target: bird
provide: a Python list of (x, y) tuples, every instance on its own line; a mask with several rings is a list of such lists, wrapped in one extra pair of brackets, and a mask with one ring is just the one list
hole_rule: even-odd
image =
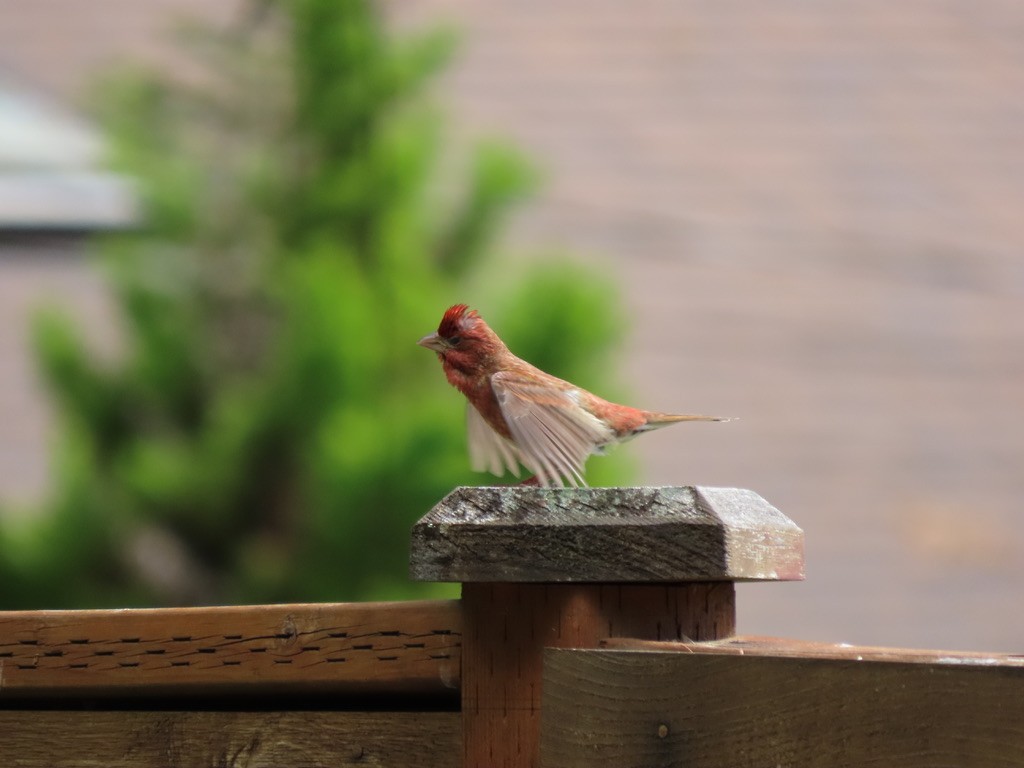
[(476, 471), (488, 471), (500, 477), (506, 470), (519, 478), (521, 465), (534, 475), (525, 482), (546, 487), (585, 486), (584, 465), (591, 454), (603, 454), (607, 447), (630, 439), (642, 433), (676, 423), (691, 421), (730, 421), (722, 417), (649, 411), (609, 402), (580, 387), (545, 372), (514, 355), (477, 312), (464, 304), (457, 304), (446, 310), (436, 331), (421, 338), (416, 344), (436, 352), (449, 383), (467, 398), (467, 433), (471, 467)]

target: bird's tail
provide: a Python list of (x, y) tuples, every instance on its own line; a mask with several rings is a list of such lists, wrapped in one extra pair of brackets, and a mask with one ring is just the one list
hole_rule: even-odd
[(736, 417), (724, 417), (690, 414), (676, 414), (653, 412), (647, 413), (647, 420), (646, 429), (653, 429), (679, 422), (690, 421), (721, 422), (727, 422), (732, 420)]

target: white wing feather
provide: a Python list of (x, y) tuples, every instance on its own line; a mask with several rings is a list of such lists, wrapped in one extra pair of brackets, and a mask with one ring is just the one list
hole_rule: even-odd
[(503, 475), (506, 468), (518, 478), (520, 472), (516, 449), (514, 445), (491, 428), (473, 405), (467, 404), (467, 435), (471, 466), (474, 471), (488, 471), (497, 476)]
[(507, 422), (521, 462), (536, 475), (542, 486), (562, 485), (566, 482), (574, 486), (586, 485), (582, 473), (586, 459), (615, 437), (612, 429), (577, 404), (572, 391), (567, 392), (520, 377), (508, 372), (498, 372), (491, 380), (501, 411)]

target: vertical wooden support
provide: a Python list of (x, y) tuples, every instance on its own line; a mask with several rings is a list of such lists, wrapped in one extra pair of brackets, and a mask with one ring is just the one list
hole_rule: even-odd
[(540, 765), (541, 680), (544, 648), (595, 648), (608, 638), (659, 640), (706, 640), (730, 637), (735, 631), (735, 580), (802, 578), (803, 532), (755, 493), (740, 490), (693, 488), (557, 489), (506, 487), (456, 489), (413, 528), (410, 571), (417, 580), (462, 581), (463, 646), (462, 671), (463, 764), (466, 768), (531, 767)]
[(605, 637), (681, 639), (711, 639), (732, 634), (734, 621), (734, 591), (732, 583), (661, 585), (522, 584), (479, 582), (463, 584), (463, 608), (462, 703), (464, 742), (464, 766), (533, 766), (538, 764), (540, 727), (542, 659), (543, 648), (596, 648)]

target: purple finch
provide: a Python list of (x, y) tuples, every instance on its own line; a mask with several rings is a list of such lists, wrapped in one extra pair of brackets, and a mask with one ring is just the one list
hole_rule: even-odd
[(520, 463), (531, 471), (541, 486), (584, 485), (583, 469), (589, 455), (603, 452), (608, 445), (628, 440), (638, 434), (682, 421), (728, 421), (718, 417), (651, 412), (613, 403), (543, 371), (515, 356), (475, 311), (460, 303), (447, 309), (437, 331), (419, 339), (418, 344), (436, 352), (449, 382), (465, 395), (470, 404), (467, 413), (468, 440), (472, 469), (500, 475), (507, 469), (518, 477)]

